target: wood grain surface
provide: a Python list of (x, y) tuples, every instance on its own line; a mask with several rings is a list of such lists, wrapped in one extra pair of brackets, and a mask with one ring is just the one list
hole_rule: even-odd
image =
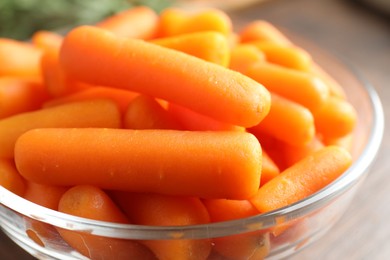
[[(231, 14), (234, 19), (238, 19), (242, 22), (250, 21), (254, 19), (264, 19), (297, 33), (326, 50), (331, 52), (340, 53), (353, 64), (358, 71), (375, 87), (382, 101), (385, 112), (385, 121), (390, 121), (390, 19), (352, 1), (340, 0), (274, 0), (263, 2), (245, 9), (235, 11)], [(321, 240), (289, 259), (298, 260), (314, 259), (319, 260), (333, 260), (337, 259), (360, 260), (364, 259), (375, 260), (381, 260), (390, 259), (390, 157), (390, 138), (389, 131), (385, 131), (385, 135), (380, 153), (368, 176), (358, 191), (347, 212), (331, 231), (324, 236)], [(6, 260), (16, 259), (34, 259), (19, 248), (0, 231), (0, 259)]]

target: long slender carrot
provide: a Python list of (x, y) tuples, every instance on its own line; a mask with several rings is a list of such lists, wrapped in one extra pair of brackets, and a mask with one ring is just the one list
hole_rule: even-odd
[(0, 186), (2, 186), (12, 192), (22, 197), (25, 192), (26, 188), (26, 182), (22, 176), (20, 175), (15, 166), (15, 164), (12, 160), (0, 158)]
[(135, 38), (147, 40), (148, 39), (154, 38), (157, 30), (158, 22), (158, 17), (156, 13), (150, 8), (146, 6), (140, 6), (128, 9), (111, 16), (103, 20), (95, 25), (99, 27), (110, 31), (121, 37)]
[(292, 100), (306, 107), (313, 112), (321, 107), (329, 96), (329, 90), (326, 84), (320, 79), (308, 73), (287, 68), (279, 65), (262, 62), (258, 62), (249, 68), (245, 73), (248, 76), (254, 79), (265, 86), (270, 91)]
[(204, 31), (202, 32), (198, 32), (185, 34), (181, 34), (177, 36), (167, 37), (163, 38), (159, 38), (151, 41), (153, 43), (168, 48), (177, 50), (213, 63), (221, 65), (225, 67), (229, 64), (230, 54), (230, 50), (228, 41), (226, 37), (222, 34), (218, 32), (212, 31)]
[(47, 100), (50, 97), (42, 84), (39, 80), (23, 78), (15, 77), (0, 77), (0, 119), (16, 114), (33, 110), (40, 108), (43, 102)]
[(20, 172), (26, 179), (44, 184), (68, 186), (80, 184), (89, 184), (108, 189), (141, 192), (154, 192), (163, 194), (197, 196), (205, 198), (220, 198), (245, 199), (255, 194), (259, 186), (261, 170), (261, 148), (258, 141), (253, 135), (243, 132), (201, 132), (166, 130), (91, 129), (37, 129), (30, 131), (19, 138), (15, 150), (15, 161)]
[(260, 188), (255, 196), (250, 200), (257, 209), (261, 212), (266, 212), (283, 207), (302, 199), (320, 190), (340, 176), (350, 165), (352, 161), (351, 155), (345, 149), (335, 146), (327, 146), (308, 156), (292, 166), (288, 168)]
[(58, 127), (98, 127), (119, 128), (121, 125), (121, 117), (116, 104), (109, 100), (93, 100), (67, 104), (60, 106), (28, 112), (16, 115), (0, 120), (0, 158), (13, 158), (14, 154), (14, 149), (15, 143), (19, 136), (31, 129), (37, 128)]
[(65, 38), (61, 53), (61, 61), (65, 70), (76, 78), (93, 84), (124, 88), (169, 101), (185, 106), (193, 110), (226, 122), (244, 126), (252, 126), (260, 122), (268, 112), (270, 104), (270, 97), (268, 92), (262, 85), (239, 73), (174, 50), (167, 49), (157, 45), (134, 39), (120, 39), (108, 32), (97, 28), (85, 26), (74, 29)]
[[(92, 259), (155, 259), (154, 255), (144, 246), (136, 241), (96, 236), (86, 232), (81, 232), (57, 228), (63, 239), (71, 246), (82, 254)], [(105, 192), (95, 187), (87, 185), (83, 185), (73, 187), (63, 194), (59, 203), (58, 211), (76, 216), (90, 219), (128, 224), (129, 222), (127, 218)]]
[[(170, 196), (158, 194), (144, 193), (136, 193), (114, 192), (114, 200), (134, 223), (143, 225), (160, 226), (183, 226), (209, 223), (210, 219), (207, 210), (199, 198), (191, 197), (186, 197)], [(159, 260), (202, 260), (207, 259), (212, 247), (211, 239), (179, 239), (175, 240), (146, 240), (141, 242), (146, 245), (152, 250)]]
[(277, 28), (272, 24), (264, 20), (255, 20), (246, 25), (241, 31), (240, 34), (241, 42), (262, 41), (273, 42), (283, 46), (289, 46), (293, 43)]
[(266, 59), (265, 54), (257, 48), (256, 47), (249, 44), (239, 44), (231, 49), (230, 57), (230, 61), (229, 68), (242, 73), (245, 73), (248, 68), (254, 64), (260, 61), (265, 61)]

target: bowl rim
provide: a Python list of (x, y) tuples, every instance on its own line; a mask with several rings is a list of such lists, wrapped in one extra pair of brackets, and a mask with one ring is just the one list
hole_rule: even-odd
[(361, 152), (348, 170), (341, 175), (338, 179), (319, 191), (306, 198), (284, 207), (268, 212), (245, 218), (221, 222), (186, 226), (152, 226), (129, 224), (123, 224), (94, 220), (73, 216), (43, 207), (24, 199), (0, 186), (0, 202), (2, 206), (0, 210), (0, 218), (6, 217), (4, 206), (25, 216), (69, 230), (82, 231), (101, 236), (129, 239), (201, 239), (213, 237), (219, 237), (267, 229), (281, 223), (277, 220), (286, 222), (313, 211), (323, 206), (342, 194), (354, 185), (367, 171), (373, 163), (380, 149), (384, 133), (384, 113), (380, 99), (374, 87), (364, 78), (344, 59), (326, 53), (327, 58), (333, 59), (345, 68), (361, 86), (367, 97), (372, 110), (372, 126), (365, 145)]

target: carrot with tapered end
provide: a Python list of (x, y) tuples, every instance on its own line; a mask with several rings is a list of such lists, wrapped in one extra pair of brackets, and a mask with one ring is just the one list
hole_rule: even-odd
[(250, 200), (257, 209), (262, 213), (274, 210), (291, 204), (307, 197), (325, 187), (336, 179), (348, 169), (352, 162), (351, 156), (346, 149), (335, 146), (327, 146), (308, 156), (292, 166), (288, 168), (260, 188), (255, 196)]
[(312, 66), (310, 67), (309, 72), (312, 73), (322, 79), (327, 85), (329, 89), (331, 97), (332, 96), (334, 96), (343, 99), (347, 98), (346, 97), (346, 95), (345, 91), (341, 85), (326, 71), (323, 68), (317, 64), (313, 62)]
[(287, 143), (294, 145), (303, 145), (309, 143), (314, 138), (315, 132), (315, 127), (313, 115), (308, 109), (299, 104), (272, 93), (272, 102), (270, 111), (267, 117), (258, 125), (248, 129), (251, 133), (264, 132)]
[(262, 171), (260, 184), (261, 186), (263, 185), (275, 177), (280, 173), (280, 170), (276, 163), (272, 160), (272, 158), (268, 155), (264, 149), (262, 151)]
[(248, 24), (241, 30), (240, 35), (241, 42), (262, 41), (273, 42), (283, 46), (289, 46), (293, 44), (288, 37), (272, 24), (266, 21), (262, 20), (257, 20)]
[(258, 62), (249, 68), (245, 73), (248, 76), (254, 79), (265, 86), (270, 91), (280, 95), (298, 103), (304, 106), (313, 112), (321, 107), (329, 96), (329, 90), (326, 84), (319, 78), (305, 72), (299, 71), (274, 64), (262, 62)]
[(4, 38), (0, 38), (0, 76), (39, 76), (40, 74), (39, 62), (41, 54), (41, 50), (31, 44), (11, 39)]
[(167, 8), (163, 10), (162, 10), (159, 16), (158, 26), (157, 33), (157, 38), (166, 37), (182, 34), (180, 32), (180, 28), (183, 23), (188, 20), (188, 14), (187, 14), (180, 9), (178, 8)]
[(317, 137), (319, 136), (315, 136), (310, 142), (304, 145), (296, 146), (285, 143), (282, 147), (281, 145), (280, 151), (284, 156), (284, 162), (285, 160), (287, 166), (291, 166), (316, 151), (321, 149), (325, 146), (322, 141)]
[[(237, 260), (245, 259), (252, 260), (262, 259), (269, 253), (270, 247), (268, 235), (257, 232), (250, 232), (241, 234), (222, 237), (213, 239), (214, 245), (214, 250), (228, 259)], [(209, 213), (212, 222), (219, 222), (249, 217), (260, 213), (248, 200), (209, 199), (203, 201)]]
[(356, 124), (357, 119), (357, 115), (355, 110), (353, 106), (346, 100), (335, 97), (330, 97), (325, 103), (322, 107), (313, 114), (315, 119), (315, 124), (317, 131), (327, 138), (337, 138), (342, 137), (352, 132)]
[(226, 37), (222, 34), (218, 32), (212, 31), (206, 31), (202, 32), (198, 32), (163, 38), (159, 38), (151, 41), (153, 43), (161, 46), (180, 51), (199, 58), (217, 64), (227, 67), (230, 57), (230, 50), (228, 41)]
[(40, 108), (43, 102), (47, 100), (49, 96), (46, 90), (40, 81), (41, 80), (23, 78), (13, 77), (0, 77), (0, 119), (13, 115), (33, 110)]
[(219, 120), (242, 126), (253, 126), (260, 122), (268, 112), (270, 104), (269, 92), (259, 83), (239, 73), (209, 62), (204, 61), (186, 54), (150, 43), (134, 39), (121, 39), (104, 30), (87, 26), (82, 26), (71, 31), (65, 38), (61, 53), (61, 62), (66, 72), (78, 79), (93, 84), (124, 88), (176, 103)]
[(42, 105), (45, 108), (61, 105), (74, 102), (78, 102), (99, 99), (109, 99), (115, 102), (118, 106), (121, 113), (125, 113), (126, 110), (129, 104), (133, 99), (140, 94), (133, 92), (125, 90), (106, 87), (101, 87), (97, 86), (95, 87), (87, 88), (76, 92), (72, 94), (70, 94), (60, 97), (51, 99), (46, 102)]
[(156, 13), (151, 8), (144, 6), (141, 6), (128, 9), (108, 17), (96, 24), (99, 27), (110, 31), (121, 37), (135, 38), (142, 39), (146, 40), (155, 37), (156, 32), (158, 24), (158, 17)]
[(322, 142), (326, 145), (334, 145), (342, 147), (346, 149), (351, 152), (352, 152), (354, 138), (354, 134), (353, 132), (351, 133), (341, 137), (333, 138), (329, 138), (322, 136)]
[(49, 49), (53, 49), (54, 48), (59, 49), (61, 44), (62, 44), (63, 36), (57, 33), (49, 31), (41, 30), (34, 33), (31, 38), (31, 43), (32, 41), (33, 45), (45, 51)]
[(121, 116), (116, 104), (109, 100), (93, 100), (67, 104), (60, 106), (28, 112), (16, 115), (0, 120), (0, 158), (14, 158), (14, 149), (15, 143), (19, 136), (31, 129), (38, 128), (67, 127), (95, 127), (118, 128), (121, 126)]
[(151, 97), (143, 95), (140, 95), (131, 101), (124, 115), (123, 122), (124, 128), (131, 129), (175, 129), (179, 130), (183, 128), (177, 120), (165, 109), (163, 107), (158, 101)]
[(26, 182), (22, 176), (21, 176), (17, 170), (13, 161), (12, 160), (0, 158), (0, 186), (2, 186), (12, 192), (22, 197), (25, 192), (26, 188)]
[[(180, 197), (157, 194), (145, 193), (136, 193), (114, 192), (114, 200), (132, 221), (136, 224), (154, 226), (185, 226), (210, 223), (210, 219), (207, 210), (199, 198), (191, 197)], [(145, 240), (141, 242), (146, 245), (152, 250), (159, 260), (202, 260), (207, 259), (212, 247), (211, 239), (180, 239), (174, 240), (174, 236), (171, 240)]]
[(265, 61), (266, 59), (265, 54), (257, 48), (254, 46), (247, 44), (240, 44), (231, 49), (230, 56), (230, 61), (229, 68), (236, 71), (243, 73), (245, 73), (248, 68), (252, 65), (260, 61)]
[(19, 138), (15, 150), (15, 161), (20, 172), (26, 179), (44, 184), (67, 186), (82, 184), (90, 184), (107, 189), (140, 192), (153, 192), (163, 194), (197, 196), (205, 198), (220, 198), (245, 199), (254, 195), (259, 187), (261, 168), (261, 147), (254, 135), (244, 132), (206, 132), (162, 130), (93, 129), (37, 129), (30, 131)]
[(170, 103), (168, 107), (168, 112), (176, 118), (179, 123), (184, 127), (184, 129), (195, 131), (245, 131), (245, 128), (216, 120), (214, 119), (198, 113), (184, 107), (174, 104)]
[[(57, 229), (64, 240), (77, 251), (91, 259), (112, 259), (114, 255), (116, 259), (156, 259), (152, 253), (144, 246), (136, 241), (113, 238), (97, 236), (86, 232), (66, 230), (58, 227)], [(88, 185), (74, 186), (62, 195), (57, 209), (61, 212), (80, 217), (96, 220), (104, 221), (127, 224), (129, 223), (128, 219), (121, 211), (105, 192), (98, 188)]]
[(57, 210), (59, 201), (63, 194), (67, 191), (67, 187), (47, 185), (44, 185), (32, 182), (27, 182), (26, 190), (23, 196), (26, 199), (32, 202), (50, 209)]

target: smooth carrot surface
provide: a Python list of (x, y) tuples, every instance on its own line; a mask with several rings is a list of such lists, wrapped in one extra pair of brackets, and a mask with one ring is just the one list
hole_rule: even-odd
[(287, 144), (287, 143), (282, 146), (281, 147), (281, 153), (283, 153), (284, 159), (285, 162), (287, 166), (290, 166), (296, 163), (302, 159), (303, 159), (312, 153), (323, 148), (325, 146), (318, 136), (315, 136), (310, 142), (304, 145), (297, 146)]
[(151, 97), (143, 95), (139, 95), (130, 102), (124, 114), (123, 120), (123, 124), (124, 128), (131, 129), (173, 129), (180, 130), (184, 128), (181, 125), (157, 100)]
[(15, 161), (20, 172), (26, 179), (44, 184), (68, 186), (80, 184), (89, 184), (108, 189), (139, 192), (153, 192), (163, 194), (197, 196), (207, 198), (220, 198), (245, 199), (255, 194), (259, 186), (261, 170), (261, 148), (258, 141), (253, 135), (243, 132), (206, 132), (162, 130), (91, 129), (37, 129), (30, 131), (19, 138), (15, 150)]
[[(205, 207), (199, 198), (191, 197), (186, 197), (170, 196), (158, 194), (144, 193), (137, 193), (115, 192), (114, 199), (131, 220), (136, 224), (156, 226), (181, 226), (201, 224), (205, 224), (210, 222), (210, 217)], [(212, 246), (210, 239), (179, 239), (175, 240), (146, 240), (141, 242), (148, 246), (160, 260), (202, 260), (206, 259), (210, 253)]]
[(121, 126), (121, 116), (117, 107), (116, 104), (109, 100), (93, 100), (89, 101), (77, 102), (60, 106), (23, 113), (19, 114), (0, 120), (0, 158), (14, 158), (14, 148), (16, 140), (24, 133), (29, 130), (36, 128), (69, 127), (95, 127), (118, 128)]
[(154, 38), (156, 33), (158, 24), (158, 17), (156, 13), (151, 8), (144, 6), (140, 6), (131, 8), (110, 16), (96, 24), (97, 27), (111, 31), (117, 35), (122, 37), (143, 39), (145, 40), (149, 39)]
[(280, 170), (278, 166), (266, 152), (264, 149), (262, 152), (262, 171), (260, 185), (261, 186), (263, 185), (275, 177), (280, 173)]
[(25, 193), (26, 187), (26, 182), (22, 176), (20, 175), (15, 166), (15, 164), (12, 160), (0, 158), (0, 186), (2, 186), (8, 190), (16, 194), (17, 195), (21, 196)]
[[(130, 223), (128, 219), (121, 211), (105, 192), (95, 187), (87, 185), (83, 185), (73, 187), (63, 194), (59, 203), (58, 211), (80, 217), (96, 220), (106, 221), (125, 224)], [(145, 247), (136, 241), (96, 236), (85, 232), (80, 232), (57, 228), (58, 231), (67, 243), (82, 254), (92, 259), (112, 259), (114, 255), (116, 259), (155, 259), (154, 255)]]
[(266, 59), (265, 54), (257, 48), (256, 47), (249, 44), (239, 44), (231, 49), (230, 56), (230, 61), (229, 68), (231, 69), (245, 74), (246, 71), (249, 67), (258, 62), (267, 60)]
[(335, 146), (328, 146), (308, 156), (298, 162), (285, 170), (260, 188), (255, 196), (250, 200), (257, 209), (262, 213), (274, 210), (288, 205), (298, 201), (320, 190), (340, 176), (352, 163), (351, 155), (345, 149)]
[(262, 120), (268, 112), (270, 104), (269, 92), (261, 85), (248, 77), (218, 65), (210, 63), (180, 52), (135, 39), (121, 39), (103, 30), (86, 26), (75, 29), (66, 36), (61, 53), (61, 62), (65, 70), (76, 78), (92, 84), (103, 85), (127, 89), (176, 103), (217, 119), (242, 126), (253, 126)]
[(55, 49), (59, 49), (61, 44), (62, 44), (63, 36), (54, 32), (42, 30), (39, 30), (34, 33), (31, 38), (31, 43), (32, 41), (33, 45), (39, 48), (44, 51), (55, 48)]
[(26, 199), (32, 202), (50, 209), (57, 210), (59, 202), (62, 196), (67, 190), (69, 188), (59, 186), (45, 185), (40, 184), (32, 182), (26, 182), (26, 190), (23, 196)]
[(339, 98), (344, 99), (346, 98), (346, 94), (345, 91), (341, 85), (326, 71), (320, 66), (314, 62), (310, 68), (309, 72), (310, 72), (319, 77), (326, 83), (329, 89), (331, 97), (332, 96), (339, 97)]
[(284, 46), (289, 46), (293, 43), (277, 28), (272, 24), (264, 20), (255, 20), (246, 25), (240, 32), (240, 36), (241, 42), (262, 41), (272, 42)]

